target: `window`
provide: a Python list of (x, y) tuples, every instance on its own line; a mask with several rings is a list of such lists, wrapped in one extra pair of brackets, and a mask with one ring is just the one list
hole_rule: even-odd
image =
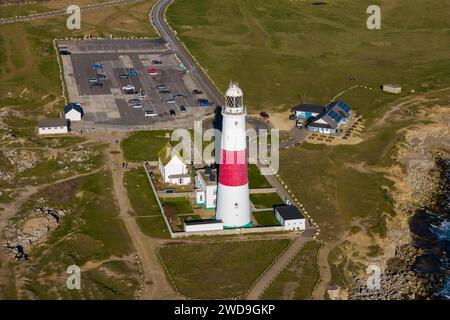
[(235, 203), (235, 209), (238, 209), (239, 207), (239, 203)]
[(235, 124), (236, 127), (238, 125), (238, 121), (236, 121)]
[(203, 201), (203, 195), (200, 195), (199, 200), (202, 201)]

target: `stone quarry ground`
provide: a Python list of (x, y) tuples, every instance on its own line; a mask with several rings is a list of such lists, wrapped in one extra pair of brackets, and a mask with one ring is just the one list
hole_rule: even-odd
[[(382, 263), (392, 252), (390, 224), (404, 218), (396, 207), (392, 195), (403, 187), (396, 179), (402, 164), (396, 158), (399, 145), (405, 147), (405, 132), (427, 125), (432, 126), (443, 119), (430, 117), (436, 105), (448, 106), (450, 82), (448, 52), (448, 2), (441, 0), (426, 4), (418, 0), (397, 0), (382, 4), (382, 30), (370, 31), (365, 28), (367, 1), (353, 2), (325, 1), (326, 5), (314, 5), (309, 1), (215, 0), (177, 1), (168, 9), (168, 19), (182, 40), (222, 91), (231, 79), (239, 81), (245, 92), (245, 101), (252, 113), (267, 111), (279, 119), (278, 113), (286, 114), (300, 94), (307, 103), (326, 103), (340, 92), (356, 84), (373, 88), (352, 90), (340, 96), (365, 117), (366, 128), (361, 134), (362, 142), (354, 145), (334, 145), (304, 144), (281, 152), (281, 177), (319, 223), (322, 243), (309, 242), (285, 270), (276, 278), (263, 297), (293, 299), (324, 298), (328, 283), (349, 286), (353, 275), (361, 271), (367, 261)], [(156, 151), (163, 145), (162, 132), (142, 132), (130, 134), (131, 140), (119, 133), (122, 149), (115, 145), (113, 136), (40, 138), (35, 135), (36, 120), (59, 116), (64, 104), (52, 40), (56, 38), (84, 35), (147, 36), (157, 35), (148, 22), (148, 12), (154, 1), (139, 1), (132, 4), (83, 13), (82, 30), (71, 32), (65, 28), (65, 16), (0, 26), (0, 192), (0, 232), (12, 224), (22, 225), (37, 207), (46, 205), (67, 211), (62, 223), (41, 243), (31, 249), (29, 262), (15, 262), (1, 251), (0, 294), (2, 298), (133, 298), (176, 297), (153, 250), (177, 241), (170, 240), (153, 195), (148, 192), (148, 183), (141, 162), (156, 159)], [(226, 245), (227, 236), (209, 239), (195, 238), (185, 241), (193, 246), (163, 247), (161, 254), (178, 289), (184, 294), (195, 297), (235, 296), (245, 292), (252, 281), (286, 245), (286, 239), (274, 240), (270, 254), (258, 245), (262, 241), (239, 241), (239, 252), (248, 253), (231, 260), (236, 268), (248, 268), (248, 276), (241, 274), (239, 279), (232, 278), (216, 248)], [(65, 6), (67, 1), (60, 0), (47, 3), (2, 7), (1, 16), (22, 15)], [(79, 264), (83, 271), (83, 291), (68, 291), (65, 286), (67, 264)], [(386, 82), (400, 83), (404, 89), (400, 96), (381, 94), (379, 85)], [(250, 181), (257, 186), (268, 186), (250, 167)], [(205, 273), (209, 282), (202, 288), (196, 287)], [(179, 264), (190, 255), (196, 255), (198, 261)], [(214, 280), (229, 289), (217, 293)], [(125, 159), (130, 162), (129, 170), (121, 170), (121, 162)], [(220, 241), (214, 245), (203, 244), (211, 240)], [(241, 240), (260, 236), (240, 236)], [(219, 270), (219, 278), (210, 277)]]

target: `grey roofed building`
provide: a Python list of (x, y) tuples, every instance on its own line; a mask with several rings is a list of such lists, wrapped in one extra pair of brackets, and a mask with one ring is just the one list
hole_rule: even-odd
[(56, 119), (45, 119), (41, 120), (38, 122), (38, 126), (39, 128), (58, 127), (67, 126), (67, 120), (65, 119), (60, 118)]
[(300, 104), (295, 106), (290, 110), (293, 111), (306, 112), (317, 113), (321, 113), (325, 107), (323, 106), (311, 104)]
[[(312, 122), (308, 124), (308, 127), (310, 127), (325, 128), (335, 130), (337, 128), (337, 124), (336, 126), (331, 126), (331, 125), (327, 123)], [(331, 123), (334, 124), (334, 122)]]
[(305, 217), (304, 216), (298, 208), (292, 205), (286, 205), (282, 206), (278, 206), (274, 208), (279, 214), (283, 220), (285, 220), (304, 219)]

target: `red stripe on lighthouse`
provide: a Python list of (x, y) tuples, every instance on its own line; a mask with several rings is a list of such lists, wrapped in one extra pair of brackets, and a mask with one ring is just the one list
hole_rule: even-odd
[(220, 165), (219, 170), (219, 183), (226, 186), (240, 186), (244, 185), (248, 183), (248, 172), (246, 154), (246, 150), (236, 151), (232, 151), (222, 150)]

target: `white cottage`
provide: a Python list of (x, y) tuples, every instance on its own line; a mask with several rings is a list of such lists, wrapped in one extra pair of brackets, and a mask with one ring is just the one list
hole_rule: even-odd
[(195, 179), (195, 190), (196, 204), (204, 206), (207, 209), (212, 209), (216, 208), (217, 188), (217, 170), (210, 167), (206, 167), (205, 169), (197, 169)]
[(60, 119), (48, 119), (40, 120), (38, 123), (38, 133), (42, 135), (45, 134), (63, 134), (68, 132), (68, 126), (67, 121), (68, 120), (59, 118)]
[(183, 158), (178, 152), (172, 152), (173, 148), (171, 144), (167, 143), (158, 153), (158, 162), (160, 171), (164, 181), (166, 183), (178, 185), (186, 185), (191, 183), (191, 177), (189, 172), (188, 167)]
[(83, 114), (83, 110), (80, 103), (70, 103), (64, 107), (64, 110), (65, 118), (71, 121), (80, 121), (82, 118)]

